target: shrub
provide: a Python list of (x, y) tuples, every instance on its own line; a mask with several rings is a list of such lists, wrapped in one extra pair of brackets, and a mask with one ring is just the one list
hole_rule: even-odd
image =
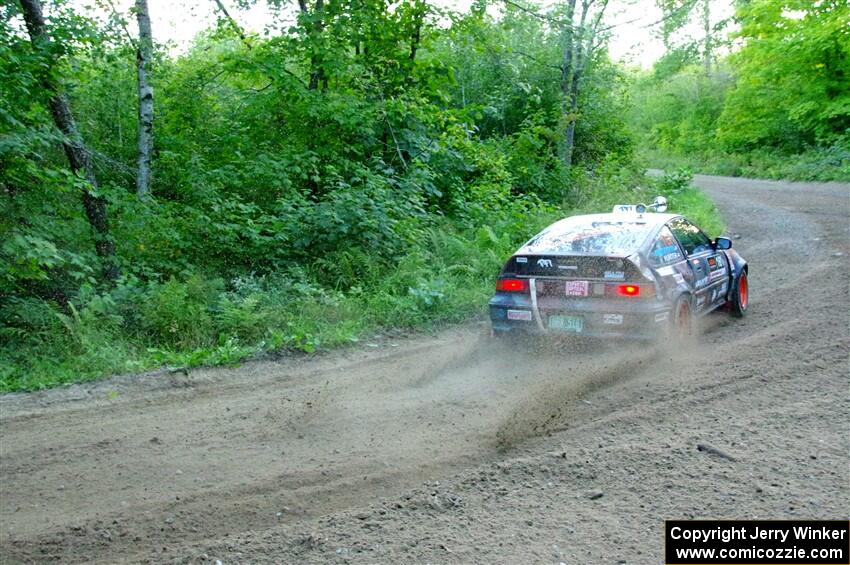
[(207, 280), (198, 275), (192, 275), (183, 282), (172, 277), (164, 283), (151, 285), (140, 306), (141, 316), (141, 329), (152, 343), (162, 347), (187, 348), (195, 348), (212, 345), (216, 340), (214, 321), (211, 313), (223, 289), (223, 283), (219, 279)]

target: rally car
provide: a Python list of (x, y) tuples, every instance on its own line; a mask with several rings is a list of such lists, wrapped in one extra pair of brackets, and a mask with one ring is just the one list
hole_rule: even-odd
[(660, 196), (650, 205), (617, 205), (611, 213), (573, 216), (554, 223), (532, 238), (507, 261), (497, 280), (495, 294), (488, 304), (494, 335), (503, 337), (520, 334), (578, 334), (592, 337), (655, 338), (666, 336), (684, 337), (692, 334), (694, 318), (722, 308), (737, 318), (745, 315), (749, 306), (747, 262), (732, 248), (732, 241), (724, 236), (712, 240), (684, 216), (666, 213), (667, 200)]

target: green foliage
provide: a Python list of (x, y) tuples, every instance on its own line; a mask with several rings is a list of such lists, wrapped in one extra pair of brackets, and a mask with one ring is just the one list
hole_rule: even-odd
[(722, 112), (730, 80), (724, 75), (706, 77), (698, 67), (689, 67), (659, 83), (652, 75), (637, 79), (635, 87), (635, 103), (632, 109), (632, 121), (639, 131), (645, 132), (645, 144), (667, 152), (688, 153), (703, 150), (714, 145), (717, 132), (717, 121)]
[(672, 212), (685, 214), (705, 231), (709, 236), (713, 238), (723, 234), (725, 229), (725, 225), (715, 204), (700, 191), (691, 185), (682, 185), (681, 175), (678, 179), (661, 179), (661, 185), (679, 184), (679, 191), (662, 192), (668, 199), (668, 204)]
[(836, 144), (830, 147), (810, 149), (798, 154), (788, 154), (767, 149), (759, 149), (746, 152), (731, 153), (715, 150), (685, 155), (648, 151), (644, 157), (654, 167), (666, 170), (673, 170), (681, 168), (700, 171), (705, 174), (802, 181), (839, 181), (850, 182), (850, 147), (846, 144)]
[(739, 45), (708, 77), (690, 50), (675, 47), (654, 66), (653, 72), (633, 77), (632, 95), (635, 102), (629, 118), (641, 138), (640, 153), (651, 166), (666, 168), (684, 166), (707, 173), (807, 180), (850, 180), (847, 157), (850, 128), (850, 6), (844, 1), (811, 2), (800, 0), (756, 0), (738, 3), (736, 18), (741, 28), (731, 38)]
[(693, 175), (689, 169), (680, 169), (679, 170), (665, 173), (659, 180), (657, 184), (659, 190), (663, 195), (674, 194), (678, 194), (690, 186), (693, 179)]
[(173, 278), (162, 284), (153, 284), (146, 294), (140, 305), (141, 329), (155, 345), (173, 345), (182, 349), (194, 348), (209, 345), (208, 339), (213, 325), (213, 321), (210, 311), (213, 302), (222, 291), (221, 281), (208, 281), (193, 275), (184, 282), (180, 282)]
[(724, 148), (734, 150), (766, 145), (786, 147), (796, 152), (813, 143), (830, 144), (850, 130), (850, 4), (843, 0), (816, 2), (801, 0), (755, 0), (741, 5), (738, 16), (742, 24), (738, 37), (745, 41), (741, 50), (731, 56), (730, 61), (738, 79), (730, 93), (719, 123), (718, 138)]

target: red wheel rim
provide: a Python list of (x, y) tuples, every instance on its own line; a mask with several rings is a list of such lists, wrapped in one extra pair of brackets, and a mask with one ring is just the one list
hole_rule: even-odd
[(741, 309), (745, 310), (748, 306), (748, 286), (747, 277), (746, 273), (742, 273), (739, 280), (739, 285), (738, 289), (739, 293), (739, 302)]

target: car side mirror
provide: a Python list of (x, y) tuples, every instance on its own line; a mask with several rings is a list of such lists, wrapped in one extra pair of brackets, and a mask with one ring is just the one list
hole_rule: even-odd
[(714, 244), (715, 249), (720, 250), (727, 250), (732, 248), (732, 240), (728, 238), (724, 237), (716, 237)]

